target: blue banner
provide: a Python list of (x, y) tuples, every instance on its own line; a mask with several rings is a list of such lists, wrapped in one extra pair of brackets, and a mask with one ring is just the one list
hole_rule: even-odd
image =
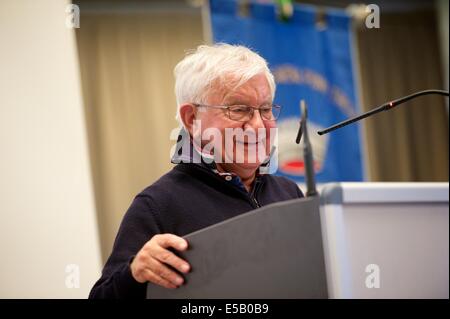
[(267, 60), (276, 80), (277, 88), (275, 103), (281, 105), (283, 109), (278, 121), (279, 135), (278, 174), (286, 176), (299, 182), (303, 182), (303, 154), (300, 146), (295, 143), (300, 115), (300, 102), (303, 98), (308, 105), (309, 130), (314, 152), (314, 162), (317, 182), (344, 181), (363, 181), (363, 168), (360, 143), (360, 130), (358, 124), (348, 126), (327, 135), (319, 136), (317, 131), (359, 113), (356, 98), (352, 58), (351, 18), (342, 11), (329, 9), (325, 12), (319, 12), (314, 6), (294, 5), (294, 15), (286, 22), (278, 18), (276, 7), (272, 4), (253, 1), (210, 0), (210, 10), (213, 38), (214, 42), (221, 42), (244, 45), (256, 51)]

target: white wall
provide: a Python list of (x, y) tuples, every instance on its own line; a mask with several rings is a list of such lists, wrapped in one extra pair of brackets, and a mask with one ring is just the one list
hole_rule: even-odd
[[(66, 27), (66, 0), (0, 0), (0, 7), (0, 259), (0, 298), (85, 298), (100, 273), (101, 266), (93, 192), (89, 164), (86, 132), (81, 95), (78, 63), (74, 30)], [(80, 288), (66, 288), (66, 267), (69, 263), (78, 265), (80, 272)]]

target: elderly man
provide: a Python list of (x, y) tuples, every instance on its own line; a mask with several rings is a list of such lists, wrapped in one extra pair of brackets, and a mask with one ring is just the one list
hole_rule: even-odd
[(168, 173), (137, 195), (124, 217), (114, 244), (113, 250), (102, 272), (102, 276), (91, 290), (90, 298), (145, 298), (147, 281), (173, 290), (183, 284), (183, 275), (190, 271), (190, 264), (179, 257), (173, 252), (187, 250), (189, 245), (181, 236), (271, 203), (302, 197), (302, 193), (295, 183), (284, 178), (265, 174), (262, 169), (270, 158), (271, 141), (280, 107), (273, 104), (275, 88), (274, 79), (264, 59), (246, 47), (219, 44), (211, 46), (202, 45), (194, 52), (186, 56), (175, 68), (176, 83), (175, 88), (178, 107), (177, 117), (183, 126), (176, 151), (172, 161), (178, 164)]

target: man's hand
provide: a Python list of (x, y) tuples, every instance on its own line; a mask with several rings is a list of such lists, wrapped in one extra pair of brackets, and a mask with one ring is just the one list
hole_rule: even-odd
[(169, 265), (182, 273), (188, 273), (190, 269), (190, 265), (184, 260), (180, 258), (166, 248), (172, 247), (180, 251), (186, 250), (188, 246), (187, 240), (172, 234), (159, 234), (152, 237), (142, 248), (134, 258), (130, 266), (132, 275), (136, 281), (143, 283), (148, 281), (167, 288), (176, 288), (183, 283), (183, 278), (178, 274), (166, 265)]

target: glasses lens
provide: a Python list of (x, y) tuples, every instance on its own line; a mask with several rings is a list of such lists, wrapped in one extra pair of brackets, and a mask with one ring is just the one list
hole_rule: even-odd
[(274, 106), (261, 108), (259, 109), (260, 111), (261, 117), (266, 120), (276, 120), (278, 117), (280, 113), (280, 107), (276, 105), (272, 105)]
[(271, 109), (272, 109), (272, 120), (277, 120), (281, 112), (281, 106), (277, 105), (273, 105)]
[(262, 118), (266, 120), (274, 120), (273, 108), (269, 106), (265, 107), (258, 108), (260, 113)]
[(243, 105), (237, 105), (229, 107), (229, 116), (231, 120), (241, 121), (245, 121), (249, 119), (251, 116), (252, 110), (250, 107)]
[[(254, 109), (251, 107), (243, 105), (235, 105), (228, 108), (230, 120), (241, 121), (248, 121), (252, 119)], [(280, 113), (281, 107), (277, 105), (262, 107), (258, 109), (262, 118), (265, 120), (276, 120)]]

